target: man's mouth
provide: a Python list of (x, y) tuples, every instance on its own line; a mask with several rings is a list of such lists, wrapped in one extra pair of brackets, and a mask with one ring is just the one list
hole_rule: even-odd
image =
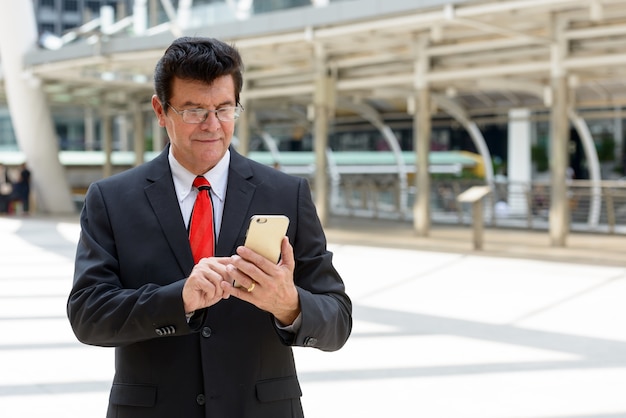
[(220, 140), (220, 138), (194, 138), (193, 140), (195, 141), (207, 143), (208, 142), (215, 142)]

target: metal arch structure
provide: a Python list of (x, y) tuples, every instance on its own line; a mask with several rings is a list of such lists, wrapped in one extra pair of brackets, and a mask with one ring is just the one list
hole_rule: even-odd
[(588, 162), (590, 176), (592, 197), (591, 198), (591, 206), (588, 218), (588, 225), (593, 228), (597, 227), (600, 219), (601, 199), (601, 188), (600, 184), (601, 178), (601, 173), (599, 160), (597, 151), (594, 145), (588, 126), (582, 117), (570, 109), (568, 113), (569, 117), (578, 133)]
[(406, 213), (404, 213), (404, 209), (408, 200), (408, 191), (407, 170), (401, 153), (402, 151), (398, 139), (389, 126), (383, 120), (376, 109), (369, 105), (362, 102), (356, 103), (339, 99), (338, 104), (341, 108), (348, 109), (358, 114), (374, 126), (380, 132), (393, 154), (396, 160), (399, 190), (399, 200), (398, 205), (401, 216), (406, 217)]
[[(332, 94), (327, 107), (334, 110), (334, 122), (351, 115), (333, 107), (335, 98), (364, 102), (376, 109), (383, 120), (412, 114), (407, 104), (417, 96), (417, 86), (427, 86), (429, 93), (452, 96), (471, 121), (480, 121), (483, 117), (505, 121), (510, 108), (527, 108), (533, 111), (551, 111), (544, 98), (514, 88), (520, 85), (539, 86), (550, 99), (561, 98), (567, 103), (556, 102), (581, 114), (590, 109), (620, 108), (626, 104), (626, 0), (512, 0), (494, 1), (390, 0), (383, 2), (353, 0), (331, 3), (325, 7), (307, 7), (249, 17), (246, 21), (231, 21), (203, 27), (179, 27), (180, 32), (171, 30), (180, 20), (132, 34), (125, 30), (94, 30), (55, 51), (34, 49), (24, 57), (25, 71), (40, 80), (52, 106), (79, 105), (125, 112), (129, 102), (147, 102), (152, 93), (151, 76), (155, 63), (176, 33), (216, 37), (236, 44), (246, 63), (245, 97), (250, 109), (278, 109), (286, 103), (306, 108), (314, 101), (320, 56), (332, 75)], [(554, 245), (564, 245), (568, 228), (556, 225), (568, 215), (562, 204), (554, 204), (550, 235)], [(558, 145), (559, 156), (552, 169), (557, 203), (565, 201), (564, 179), (558, 178), (565, 171), (563, 146)], [(569, 123), (566, 111), (552, 119), (562, 125)], [(561, 145), (568, 129), (552, 130)], [(425, 72), (417, 66), (425, 60), (428, 64)], [(432, 118), (444, 117), (435, 108)], [(279, 112), (273, 112), (272, 118), (280, 117)], [(255, 117), (262, 123), (260, 112)]]
[(472, 139), (479, 153), (483, 159), (485, 170), (485, 179), (487, 184), (491, 187), (493, 187), (495, 183), (493, 169), (492, 158), (483, 135), (475, 122), (468, 117), (466, 111), (459, 106), (452, 100), (444, 96), (437, 95), (433, 95), (433, 100), (446, 111), (464, 127)]

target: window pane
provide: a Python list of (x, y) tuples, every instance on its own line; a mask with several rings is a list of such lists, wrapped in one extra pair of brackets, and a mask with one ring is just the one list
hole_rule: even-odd
[(78, 11), (78, 1), (76, 0), (64, 0), (63, 5), (63, 9), (66, 11)]

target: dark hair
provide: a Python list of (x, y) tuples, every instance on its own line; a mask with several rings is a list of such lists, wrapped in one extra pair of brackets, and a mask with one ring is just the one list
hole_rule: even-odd
[(187, 80), (197, 80), (210, 84), (217, 78), (227, 75), (231, 75), (234, 82), (236, 103), (239, 104), (239, 97), (243, 83), (243, 63), (240, 55), (236, 48), (214, 38), (198, 37), (182, 37), (175, 40), (167, 49), (156, 65), (154, 76), (155, 93), (165, 108), (171, 97), (172, 82), (174, 77)]

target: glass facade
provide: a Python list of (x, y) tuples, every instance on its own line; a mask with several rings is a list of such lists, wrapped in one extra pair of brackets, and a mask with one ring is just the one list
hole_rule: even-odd
[(0, 151), (13, 151), (18, 150), (16, 139), (8, 109), (4, 108), (5, 109), (0, 108)]
[(99, 15), (101, 6), (112, 6), (119, 12), (126, 14), (132, 10), (133, 0), (34, 0), (34, 5), (35, 13), (38, 29), (40, 35), (47, 32), (57, 35), (61, 35), (66, 32), (83, 24)]

